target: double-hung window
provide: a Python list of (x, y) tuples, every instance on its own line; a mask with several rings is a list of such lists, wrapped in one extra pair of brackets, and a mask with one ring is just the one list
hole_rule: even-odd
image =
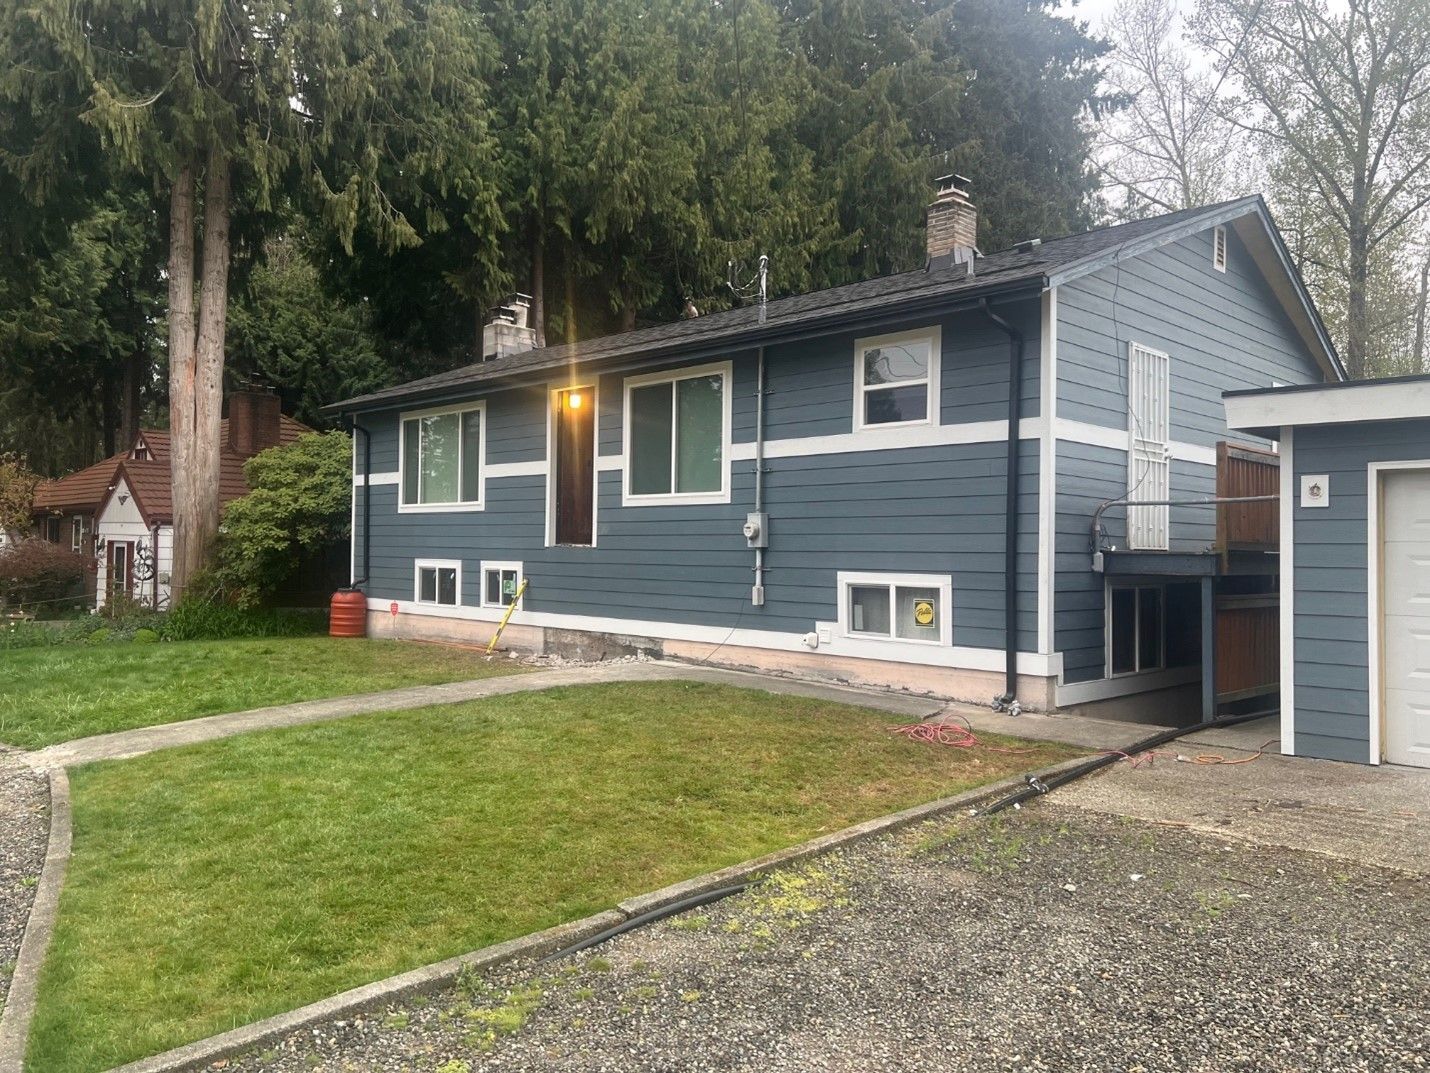
[(439, 560), (416, 560), (415, 565), (415, 603), (445, 606), (458, 606), (461, 601), (461, 565), (459, 561)]
[(731, 422), (730, 363), (718, 364), (630, 378), (625, 381), (625, 501), (629, 503), (680, 501), (685, 502), (729, 502), (728, 466)]
[(951, 641), (951, 576), (933, 575), (840, 572), (837, 577), (840, 600), (839, 618), (842, 635), (851, 638), (948, 645)]
[(855, 348), (855, 428), (937, 423), (939, 361), (941, 350), (941, 334), (938, 327), (856, 340)]
[(408, 511), (473, 510), (483, 506), (483, 470), (485, 435), (485, 403), (403, 414), (400, 452), (401, 486), (400, 510)]

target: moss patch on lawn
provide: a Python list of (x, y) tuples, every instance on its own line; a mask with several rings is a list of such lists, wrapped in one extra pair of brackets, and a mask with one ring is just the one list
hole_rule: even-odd
[(504, 656), (487, 659), (479, 650), (389, 640), (300, 637), (288, 638), (180, 642), (145, 645), (55, 646), (6, 652), (0, 662), (0, 742), (31, 749), (91, 735), (285, 703), (513, 673), (522, 669)]
[(32, 1033), (29, 1068), (50, 1073), (91, 1073), (423, 964), (597, 912), (626, 897), (1070, 755), (1064, 746), (1028, 743), (1018, 755), (926, 745), (888, 732), (888, 713), (706, 683), (665, 682), (574, 687), (254, 734), (73, 771), (74, 850)]

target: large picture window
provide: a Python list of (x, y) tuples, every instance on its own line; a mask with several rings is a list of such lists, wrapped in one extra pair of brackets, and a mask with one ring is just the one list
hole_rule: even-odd
[(482, 506), (485, 404), (476, 405), (403, 415), (401, 449), (401, 510), (477, 509)]
[(929, 423), (937, 423), (938, 369), (941, 346), (938, 329), (921, 330), (858, 340), (855, 347), (855, 427), (860, 428)]
[(730, 432), (729, 364), (627, 379), (626, 384), (626, 501), (657, 501), (670, 500), (728, 502), (727, 468)]

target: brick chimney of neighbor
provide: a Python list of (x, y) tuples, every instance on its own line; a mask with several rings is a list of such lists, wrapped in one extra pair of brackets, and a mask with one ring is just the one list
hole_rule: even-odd
[(531, 321), (531, 296), (518, 293), (510, 296), (492, 311), (483, 327), (482, 336), (482, 360), (486, 361), (534, 349), (536, 345), (536, 333)]
[(279, 397), (271, 392), (256, 390), (242, 390), (231, 393), (228, 402), (228, 449), (246, 459), (279, 443), (281, 410)]
[(953, 174), (937, 178), (937, 195), (926, 214), (926, 242), (930, 268), (946, 267), (952, 264), (971, 262), (979, 253), (976, 246), (977, 238), (978, 213), (968, 194), (969, 179)]

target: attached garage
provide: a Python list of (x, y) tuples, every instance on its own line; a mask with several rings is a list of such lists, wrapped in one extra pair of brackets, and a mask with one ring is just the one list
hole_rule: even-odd
[(1280, 538), (1282, 749), (1289, 754), (1333, 759), (1430, 767), (1430, 376), (1227, 393), (1228, 426), (1277, 441), (1281, 455)]

